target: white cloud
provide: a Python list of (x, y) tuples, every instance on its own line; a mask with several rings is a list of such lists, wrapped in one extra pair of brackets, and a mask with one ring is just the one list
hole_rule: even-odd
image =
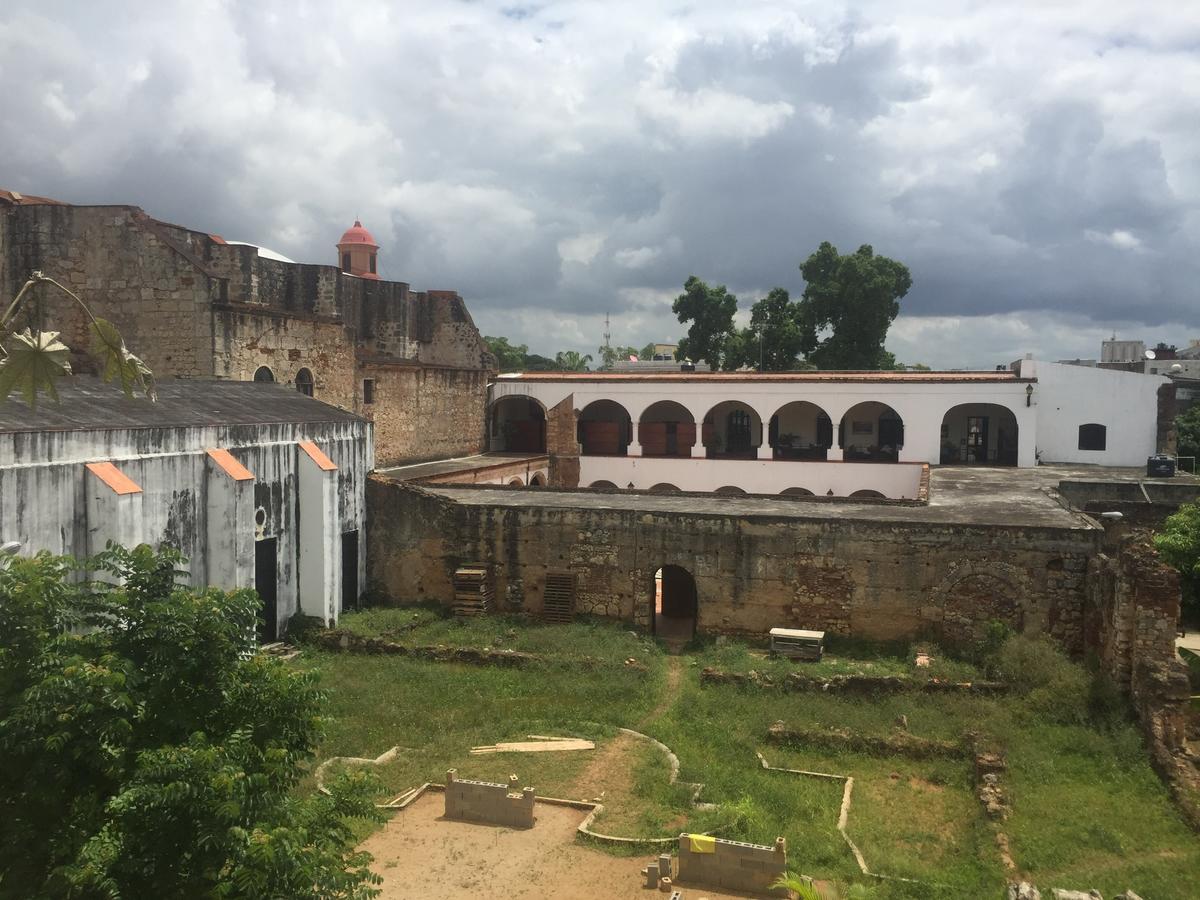
[(627, 269), (639, 269), (646, 266), (661, 255), (662, 251), (660, 247), (642, 247), (633, 248), (622, 248), (612, 255), (617, 265)]

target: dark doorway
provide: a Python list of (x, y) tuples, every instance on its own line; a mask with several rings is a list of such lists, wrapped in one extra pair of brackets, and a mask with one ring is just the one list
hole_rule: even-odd
[(277, 538), (258, 540), (255, 545), (255, 578), (254, 585), (260, 599), (259, 621), (257, 634), (260, 644), (277, 640), (278, 634), (277, 589)]
[(985, 462), (988, 458), (989, 436), (989, 420), (987, 416), (967, 416), (967, 424), (966, 445), (967, 449), (966, 462)]
[(666, 425), (666, 455), (671, 456), (678, 456), (678, 423), (669, 421)]
[(688, 571), (678, 566), (668, 565), (659, 569), (655, 574), (654, 629), (655, 635), (667, 641), (686, 642), (695, 635), (698, 609), (698, 599), (694, 578)]
[(339, 612), (343, 612), (351, 608), (359, 610), (359, 591), (358, 576), (359, 550), (358, 546), (359, 532), (356, 530), (342, 533), (342, 587), (341, 606)]

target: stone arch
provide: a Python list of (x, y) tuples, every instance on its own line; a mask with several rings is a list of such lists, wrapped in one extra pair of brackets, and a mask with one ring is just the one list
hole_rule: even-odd
[(642, 412), (638, 425), (638, 438), (641, 448), (641, 455), (649, 457), (690, 457), (696, 438), (696, 424), (691, 412), (681, 404), (670, 400), (654, 402)]
[(846, 461), (898, 462), (899, 450), (904, 446), (904, 422), (896, 410), (886, 403), (871, 400), (860, 402), (845, 412), (838, 427), (838, 444), (843, 450), (843, 456)]
[(592, 483), (588, 486), (590, 489), (613, 490), (619, 490), (618, 486), (613, 482), (606, 480), (599, 480)]
[(709, 458), (734, 459), (757, 458), (757, 449), (764, 441), (763, 424), (758, 412), (750, 404), (740, 400), (722, 400), (709, 409), (703, 420), (701, 437)]
[(577, 414), (577, 440), (581, 448), (581, 455), (626, 455), (632, 436), (632, 420), (623, 404), (607, 399), (599, 399), (589, 403)]
[(535, 398), (525, 395), (505, 395), (494, 400), (488, 408), (489, 428), (489, 446), (492, 451), (502, 452), (546, 453), (546, 410), (543, 404)]
[(302, 367), (297, 372), (294, 383), (297, 391), (309, 397), (314, 397), (314, 380), (313, 373), (307, 367)]
[(514, 476), (508, 481), (507, 485), (511, 487), (524, 487), (524, 482), (520, 476)]
[(774, 459), (824, 460), (828, 458), (828, 449), (833, 445), (833, 433), (832, 420), (822, 407), (812, 401), (798, 400), (782, 404), (770, 418), (768, 426), (768, 439)]
[(745, 490), (739, 487), (730, 485), (726, 485), (718, 488), (713, 492), (718, 495), (733, 496), (740, 496), (748, 494)]
[(814, 496), (814, 492), (808, 489), (801, 487), (789, 487), (781, 492), (781, 496)]
[(670, 641), (689, 640), (695, 633), (698, 620), (698, 593), (694, 575), (686, 568), (673, 564), (664, 564), (652, 571), (653, 585), (653, 612), (652, 627), (656, 635)]
[(952, 406), (943, 416), (941, 426), (939, 459), (942, 464), (960, 464), (1013, 466), (1017, 465), (1019, 428), (1016, 414), (1008, 406), (992, 403), (969, 403)]
[(852, 492), (849, 496), (851, 498), (861, 498), (886, 499), (886, 496), (882, 493), (876, 490), (870, 489), (861, 489)]
[(254, 372), (253, 381), (261, 383), (274, 383), (276, 380), (274, 374), (270, 368), (266, 366), (261, 366)]
[(968, 562), (954, 566), (933, 591), (933, 598), (940, 613), (940, 636), (949, 644), (974, 644), (984, 639), (989, 621), (1003, 622), (1018, 633), (1024, 630), (1026, 608), (1033, 591), (1029, 576), (1019, 567), (1006, 563), (976, 563)]
[(681, 489), (672, 484), (663, 482), (653, 485), (649, 490), (650, 493), (666, 494), (682, 493)]
[(534, 487), (539, 487), (544, 486), (544, 480), (541, 473), (535, 473), (530, 479), (529, 486)]

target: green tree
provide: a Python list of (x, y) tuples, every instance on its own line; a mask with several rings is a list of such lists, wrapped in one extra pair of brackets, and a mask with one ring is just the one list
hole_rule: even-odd
[[(311, 672), (297, 671), (252, 651), (258, 597), (251, 591), (195, 593), (179, 586), (178, 552), (111, 548), (80, 566), (60, 557), (10, 558), (0, 570), (0, 889), (0, 897), (365, 898), (376, 894), (369, 855), (354, 851), (353, 818), (375, 815), (367, 776), (345, 775), (326, 794), (298, 795), (296, 787), (324, 727), (322, 695)], [(84, 572), (99, 573), (100, 581), (81, 581)]]
[(800, 354), (804, 346), (804, 335), (799, 322), (799, 305), (791, 300), (787, 290), (778, 287), (771, 290), (767, 296), (755, 302), (751, 310), (751, 325), (739, 332), (738, 337), (729, 344), (730, 351), (724, 368), (731, 369), (743, 366), (764, 371), (789, 371), (800, 367)]
[(1190, 619), (1200, 616), (1200, 504), (1193, 503), (1181, 506), (1178, 511), (1167, 518), (1161, 530), (1154, 538), (1154, 544), (1164, 560), (1177, 569), (1180, 573), (1184, 607)]
[[(72, 372), (69, 357), (72, 350), (59, 340), (59, 332), (40, 330), (44, 317), (43, 290), (54, 288), (66, 294), (82, 309), (89, 319), (93, 353), (100, 359), (104, 381), (119, 380), (126, 394), (131, 396), (136, 388), (152, 400), (156, 399), (152, 371), (136, 356), (127, 349), (119, 332), (111, 322), (95, 316), (87, 305), (72, 291), (39, 271), (34, 271), (0, 317), (0, 402), (4, 402), (14, 391), (19, 391), (31, 407), (35, 407), (38, 396), (43, 391), (57, 402), (56, 378)], [(23, 317), (27, 327), (18, 330), (18, 324)]]
[(591, 355), (583, 355), (576, 351), (561, 351), (556, 354), (555, 361), (560, 371), (567, 371), (580, 372), (589, 370), (589, 365), (592, 361)]
[(561, 368), (556, 360), (536, 354), (529, 354), (525, 359), (525, 370), (531, 372), (560, 371)]
[(721, 366), (727, 343), (736, 333), (733, 320), (737, 307), (737, 298), (723, 285), (711, 287), (693, 275), (688, 278), (684, 286), (684, 292), (675, 299), (672, 309), (681, 323), (691, 323), (686, 337), (680, 340), (677, 355), (679, 359), (704, 360), (715, 370)]
[(650, 342), (639, 351), (633, 350), (633, 354), (638, 356), (640, 360), (652, 360), (655, 354), (655, 342)]
[(484, 336), (483, 340), (497, 360), (498, 372), (518, 372), (525, 369), (528, 350), (527, 345), (512, 345), (506, 337)]
[(854, 254), (841, 255), (831, 243), (825, 242), (799, 267), (806, 284), (799, 312), (799, 322), (803, 335), (803, 348), (810, 361), (822, 369), (875, 369), (894, 366), (894, 358), (884, 350), (884, 343), (891, 323), (899, 312), (899, 300), (906, 295), (913, 281), (905, 265), (886, 257), (875, 255), (870, 245), (863, 245)]
[(1200, 456), (1200, 404), (1194, 404), (1188, 411), (1176, 418), (1175, 423), (1177, 434), (1177, 452), (1179, 456), (1188, 456), (1195, 457)]
[(606, 370), (611, 369), (615, 363), (628, 360), (632, 356), (638, 355), (638, 351), (634, 348), (630, 347), (621, 347), (603, 346), (597, 349), (601, 360), (601, 369)]

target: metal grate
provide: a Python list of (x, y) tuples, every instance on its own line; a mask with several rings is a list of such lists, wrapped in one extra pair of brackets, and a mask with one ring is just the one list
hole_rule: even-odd
[(568, 623), (573, 620), (576, 589), (576, 576), (574, 572), (547, 572), (545, 581), (542, 616), (545, 621), (553, 623)]
[(467, 566), (456, 569), (454, 577), (454, 613), (457, 617), (486, 615), (492, 610), (494, 593), (489, 572), (486, 568), (475, 566)]

